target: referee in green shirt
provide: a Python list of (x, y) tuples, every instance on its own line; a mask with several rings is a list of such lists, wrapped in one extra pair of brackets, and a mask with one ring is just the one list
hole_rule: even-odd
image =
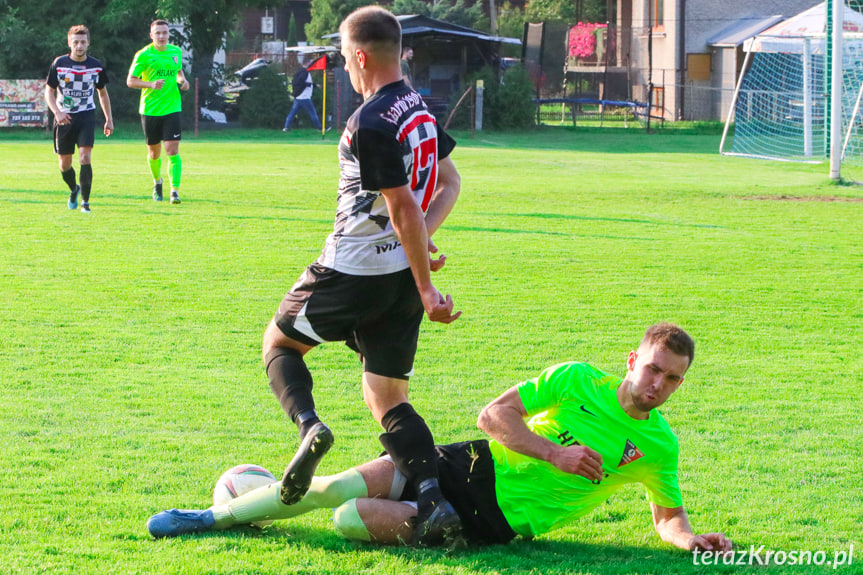
[(171, 190), (169, 203), (180, 204), (179, 189), (181, 178), (182, 164), (179, 152), (179, 145), (181, 138), (181, 125), (180, 121), (181, 101), (179, 90), (188, 90), (190, 85), (182, 70), (182, 52), (179, 47), (169, 44), (169, 23), (164, 20), (156, 20), (151, 23), (149, 35), (153, 42), (136, 53), (127, 77), (127, 85), (131, 88), (142, 90), (139, 109), (147, 143), (149, 167), (153, 177), (153, 200), (162, 201), (161, 152), (162, 142), (168, 159)]
[[(678, 484), (678, 441), (658, 409), (681, 385), (694, 356), (694, 342), (684, 330), (674, 324), (662, 323), (648, 328), (637, 350), (629, 353), (626, 374), (622, 380), (585, 363), (568, 362), (546, 368), (539, 376), (510, 388), (482, 409), (477, 425), (492, 438), (436, 447), (441, 489), (458, 513), (469, 544), (504, 543), (516, 537), (531, 538), (553, 530), (588, 514), (626, 484), (639, 483), (645, 487), (656, 531), (663, 540), (684, 550), (729, 551), (733, 543), (722, 533), (695, 534), (690, 526)], [(394, 544), (410, 539), (412, 516), (416, 515), (415, 492), (387, 456), (332, 476), (314, 478), (305, 498), (291, 506), (279, 501), (279, 482), (246, 493), (226, 504), (199, 511), (170, 509), (153, 516), (147, 525), (155, 538), (227, 528), (233, 525), (293, 517), (318, 508), (335, 508), (334, 525), (347, 539)]]

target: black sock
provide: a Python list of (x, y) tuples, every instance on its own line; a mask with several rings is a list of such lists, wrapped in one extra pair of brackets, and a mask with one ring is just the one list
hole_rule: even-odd
[[(297, 351), (289, 348), (277, 348), (270, 349), (265, 357), (266, 371), (268, 375), (271, 389), (279, 401), (283, 409), (300, 427), (301, 437), (317, 421), (310, 422), (307, 412), (314, 413), (315, 405), (312, 394), (313, 380), (301, 354)], [(303, 414), (302, 420), (298, 422), (298, 417)]]
[(301, 439), (305, 437), (312, 427), (316, 424), (320, 422), (320, 420), (315, 410), (307, 410), (299, 413), (296, 418), (295, 421), (298, 427)]
[(82, 200), (84, 203), (88, 203), (92, 184), (92, 168), (91, 164), (82, 164), (80, 167), (80, 181)]
[(69, 188), (70, 192), (74, 192), (76, 188), (76, 176), (74, 168), (70, 167), (69, 169), (61, 172), (62, 178)]
[(438, 477), (437, 457), (431, 432), (425, 422), (409, 403), (403, 403), (389, 410), (383, 417), (381, 423), (386, 431), (379, 439), (397, 467), (416, 488), (418, 496), (418, 507), (421, 515), (442, 497), (437, 481)]

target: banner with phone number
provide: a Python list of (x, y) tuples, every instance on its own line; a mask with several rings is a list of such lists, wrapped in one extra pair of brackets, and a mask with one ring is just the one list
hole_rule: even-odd
[(38, 80), (0, 80), (0, 127), (18, 126), (41, 127), (46, 126), (48, 119), (48, 110), (44, 98), (45, 79)]

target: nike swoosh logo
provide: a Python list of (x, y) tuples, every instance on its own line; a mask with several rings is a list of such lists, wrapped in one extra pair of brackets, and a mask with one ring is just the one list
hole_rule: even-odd
[(179, 138), (180, 136), (180, 134), (174, 134), (173, 137), (175, 138)]
[(583, 403), (580, 407), (580, 410), (594, 417), (598, 417), (596, 414), (590, 411), (586, 408), (584, 404)]

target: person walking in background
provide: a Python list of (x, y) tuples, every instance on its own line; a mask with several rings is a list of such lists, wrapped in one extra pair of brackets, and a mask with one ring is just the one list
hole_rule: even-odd
[[(106, 137), (113, 133), (114, 127), (110, 100), (107, 90), (108, 77), (101, 62), (88, 55), (90, 36), (88, 28), (83, 25), (75, 25), (68, 30), (67, 39), (70, 53), (56, 58), (51, 65), (47, 77), (44, 98), (55, 118), (54, 131), (54, 151), (58, 155), (61, 174), (70, 191), (67, 207), (72, 210), (78, 208), (78, 194), (81, 194), (81, 213), (91, 213), (89, 201), (92, 183), (91, 154), (95, 139), (95, 111), (94, 92), (96, 92), (105, 118), (103, 132)], [(71, 162), (77, 145), (80, 169), (80, 183), (76, 183), (76, 174)]]
[(164, 20), (154, 20), (150, 27), (150, 37), (153, 42), (136, 53), (127, 77), (127, 87), (142, 90), (139, 109), (148, 150), (148, 161), (153, 180), (153, 199), (161, 202), (163, 198), (163, 181), (161, 175), (161, 153), (163, 142), (169, 165), (170, 185), (170, 204), (180, 204), (179, 189), (181, 180), (182, 164), (179, 152), (181, 136), (181, 100), (179, 90), (189, 90), (190, 84), (182, 70), (182, 52), (179, 47), (169, 44), (169, 23)]
[(292, 107), (284, 122), (283, 132), (287, 132), (290, 128), (291, 124), (300, 110), (303, 110), (308, 115), (316, 129), (320, 131), (322, 127), (312, 100), (312, 95), (314, 84), (309, 70), (302, 65), (292, 78), (292, 93), (294, 100)]

